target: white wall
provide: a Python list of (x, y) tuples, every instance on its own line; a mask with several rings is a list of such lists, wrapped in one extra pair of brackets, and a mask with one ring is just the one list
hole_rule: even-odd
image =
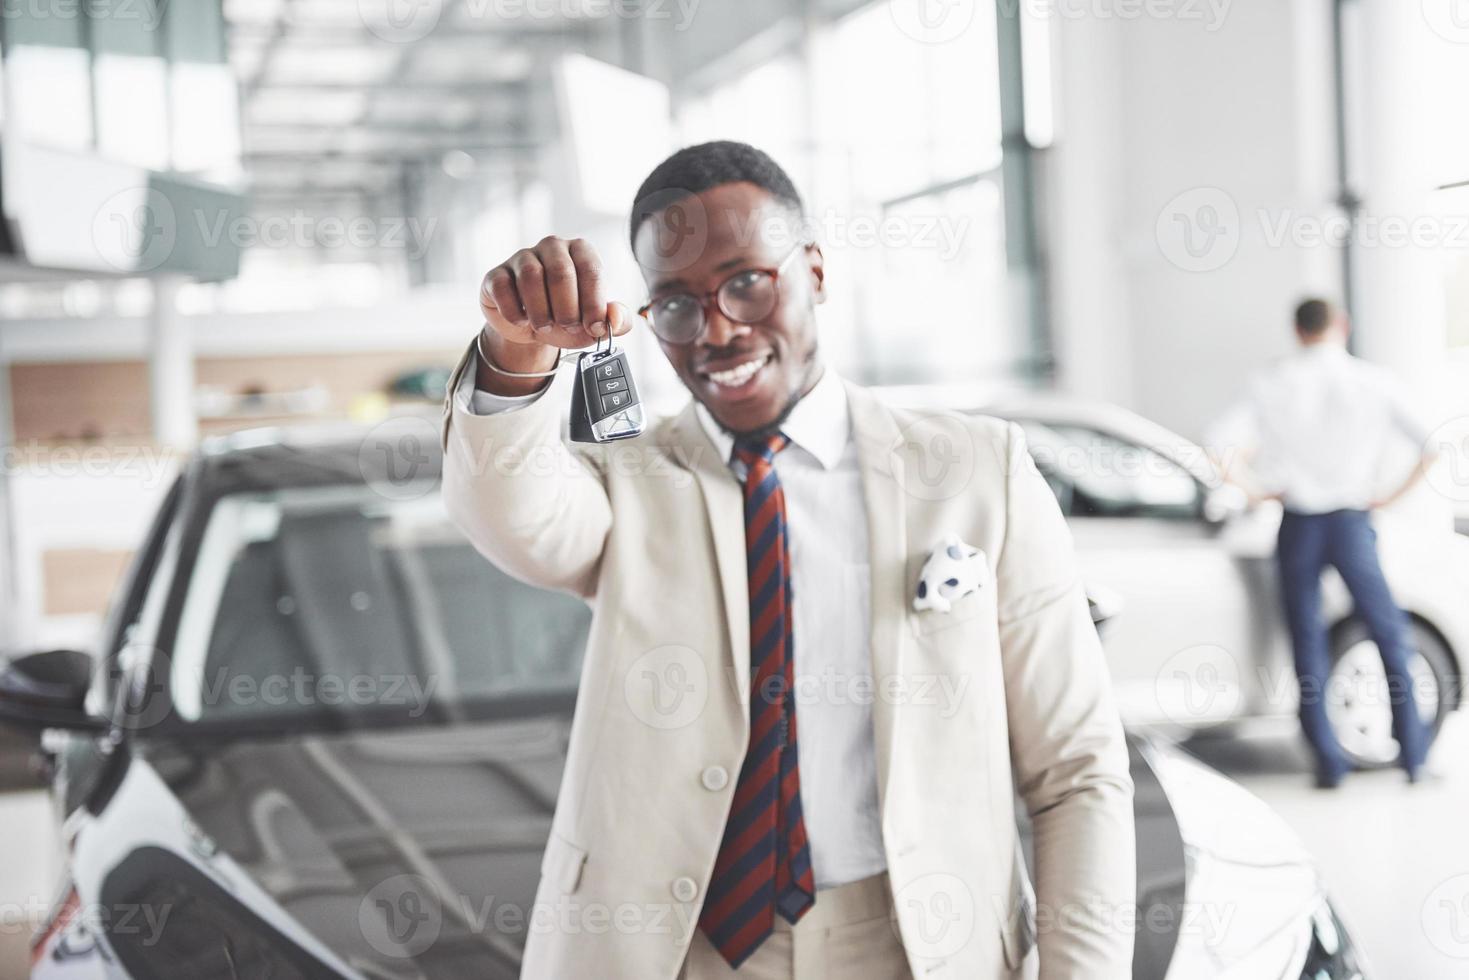
[[(1235, 0), (1218, 21), (1176, 16), (1132, 19), (1058, 18), (1058, 94), (1062, 130), (1041, 177), (1045, 181), (1061, 384), (1069, 390), (1117, 401), (1194, 436), (1237, 390), (1243, 374), (1290, 347), (1292, 304), (1306, 291), (1340, 292), (1336, 258), (1325, 249), (1272, 245), (1264, 215), (1319, 214), (1331, 210), (1333, 113), (1330, 97), (1330, 29), (1327, 0)], [(1200, 222), (1209, 222), (1212, 208), (1222, 232), (1210, 242)], [(1196, 255), (1189, 254), (1182, 233), (1192, 230)]]

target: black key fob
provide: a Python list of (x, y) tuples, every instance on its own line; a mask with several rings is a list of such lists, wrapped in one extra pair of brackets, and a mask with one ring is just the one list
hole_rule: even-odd
[(589, 443), (603, 443), (636, 436), (644, 430), (644, 415), (624, 352), (611, 346), (607, 350), (582, 353), (578, 359), (574, 375), (569, 434), (573, 441)]

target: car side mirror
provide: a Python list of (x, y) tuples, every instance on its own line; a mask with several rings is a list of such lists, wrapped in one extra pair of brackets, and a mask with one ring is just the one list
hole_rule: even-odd
[(1249, 508), (1249, 498), (1242, 489), (1232, 484), (1225, 483), (1208, 489), (1205, 494), (1203, 504), (1203, 518), (1211, 524), (1223, 524), (1244, 513)]
[(85, 702), (93, 673), (93, 659), (87, 654), (72, 650), (51, 650), (17, 657), (7, 662), (0, 671), (0, 723), (18, 729), (38, 739), (43, 729), (52, 728), (87, 731), (106, 731), (107, 721), (86, 713)]

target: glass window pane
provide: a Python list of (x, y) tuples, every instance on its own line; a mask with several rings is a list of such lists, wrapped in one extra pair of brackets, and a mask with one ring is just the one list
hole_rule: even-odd
[(92, 139), (92, 99), (89, 55), (82, 49), (25, 44), (9, 49), (6, 66), (7, 79), (11, 91), (12, 131), (16, 137), (52, 147), (81, 150), (90, 147)]
[(102, 54), (95, 58), (97, 113), (97, 144), (99, 152), (108, 159), (156, 169), (168, 167), (168, 133), (166, 71), (162, 58), (111, 54)]

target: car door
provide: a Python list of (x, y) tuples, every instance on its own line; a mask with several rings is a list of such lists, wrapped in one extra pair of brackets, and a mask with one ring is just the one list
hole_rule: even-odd
[(1253, 676), (1254, 611), (1240, 564), (1221, 540), (1219, 525), (1204, 518), (1205, 488), (1192, 474), (1162, 453), (1116, 433), (1083, 422), (1017, 419), (1025, 430), (1033, 457), (1055, 492), (1071, 526), (1084, 581), (1095, 604), (1111, 617), (1102, 631), (1120, 710), (1127, 723), (1203, 728), (1239, 716), (1248, 700)]

